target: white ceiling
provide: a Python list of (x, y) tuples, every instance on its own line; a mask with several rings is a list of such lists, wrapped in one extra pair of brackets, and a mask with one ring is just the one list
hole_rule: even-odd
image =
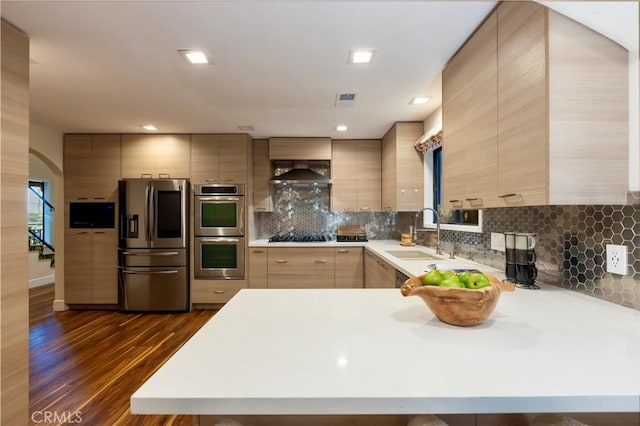
[[(238, 125), (252, 125), (256, 130), (248, 132), (255, 138), (275, 136), (324, 136), (340, 138), (380, 138), (395, 121), (421, 121), (440, 104), (440, 72), (442, 67), (497, 2), (389, 2), (332, 2), (116, 1), (4, 1), (1, 6), (2, 17), (29, 34), (31, 41), (31, 121), (65, 132), (143, 132), (139, 125), (153, 122), (161, 132), (239, 132)], [(215, 64), (197, 67), (187, 65), (176, 51), (188, 48), (202, 48), (208, 51)], [(347, 65), (349, 48), (377, 48), (376, 60), (370, 65)], [(359, 96), (354, 108), (334, 107), (337, 92), (355, 92)], [(615, 3), (599, 10), (597, 22), (607, 21), (609, 11), (629, 13)], [(435, 98), (425, 106), (409, 106), (408, 101), (415, 95), (429, 95)], [(575, 2), (567, 8), (591, 16), (588, 2)], [(336, 124), (348, 124), (349, 132), (341, 133), (335, 131)], [(637, 3), (635, 7), (635, 45), (637, 50)], [(620, 21), (610, 21), (609, 28), (619, 27)]]

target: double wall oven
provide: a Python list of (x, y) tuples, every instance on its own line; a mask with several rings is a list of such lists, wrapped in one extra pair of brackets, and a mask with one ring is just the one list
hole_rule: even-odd
[(194, 186), (194, 212), (195, 258), (194, 277), (202, 279), (244, 279), (245, 275), (245, 229), (244, 225), (245, 199), (245, 186), (241, 184), (203, 184)]

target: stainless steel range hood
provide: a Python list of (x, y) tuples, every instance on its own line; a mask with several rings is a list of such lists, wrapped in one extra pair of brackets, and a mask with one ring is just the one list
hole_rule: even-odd
[(271, 184), (275, 186), (286, 186), (288, 185), (300, 187), (328, 187), (331, 183), (331, 179), (311, 169), (308, 161), (295, 161), (293, 164), (293, 168), (279, 175), (273, 177), (270, 181)]

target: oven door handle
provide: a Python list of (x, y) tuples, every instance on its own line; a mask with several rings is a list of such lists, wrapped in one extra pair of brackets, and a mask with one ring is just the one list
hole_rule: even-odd
[(204, 202), (211, 201), (240, 201), (240, 197), (235, 197), (215, 196), (196, 196), (198, 202), (199, 200), (199, 202), (206, 201)]
[(126, 256), (174, 256), (179, 255), (179, 253), (174, 251), (175, 252), (171, 252), (151, 253), (137, 253), (125, 251), (121, 253)]
[(153, 271), (136, 271), (124, 270), (123, 268), (122, 272), (126, 274), (130, 274), (134, 275), (136, 274), (140, 275), (161, 274), (177, 274), (180, 272), (177, 270), (173, 270)]
[(224, 243), (239, 243), (240, 241), (239, 239), (235, 238), (208, 238), (196, 237), (197, 241), (198, 239), (200, 243), (215, 243), (219, 242)]

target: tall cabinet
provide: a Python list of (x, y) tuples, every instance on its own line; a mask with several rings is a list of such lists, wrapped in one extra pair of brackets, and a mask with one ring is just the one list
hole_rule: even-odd
[(423, 134), (424, 127), (422, 122), (404, 122), (402, 123), (395, 123), (382, 139), (382, 210), (387, 211), (416, 211), (423, 208), (424, 196), (423, 161), (422, 157), (414, 148), (415, 141)]
[(117, 189), (120, 176), (120, 135), (66, 135), (64, 141), (65, 237), (64, 249), (65, 275), (65, 302), (69, 304), (103, 304), (110, 305), (118, 303), (117, 280), (117, 229), (77, 229), (69, 227), (69, 202), (113, 202), (117, 204)]
[(587, 27), (535, 2), (503, 2), (451, 60), (443, 72), (443, 135), (444, 201), (448, 208), (465, 208), (573, 204), (625, 204), (628, 184), (628, 52), (619, 45)]

